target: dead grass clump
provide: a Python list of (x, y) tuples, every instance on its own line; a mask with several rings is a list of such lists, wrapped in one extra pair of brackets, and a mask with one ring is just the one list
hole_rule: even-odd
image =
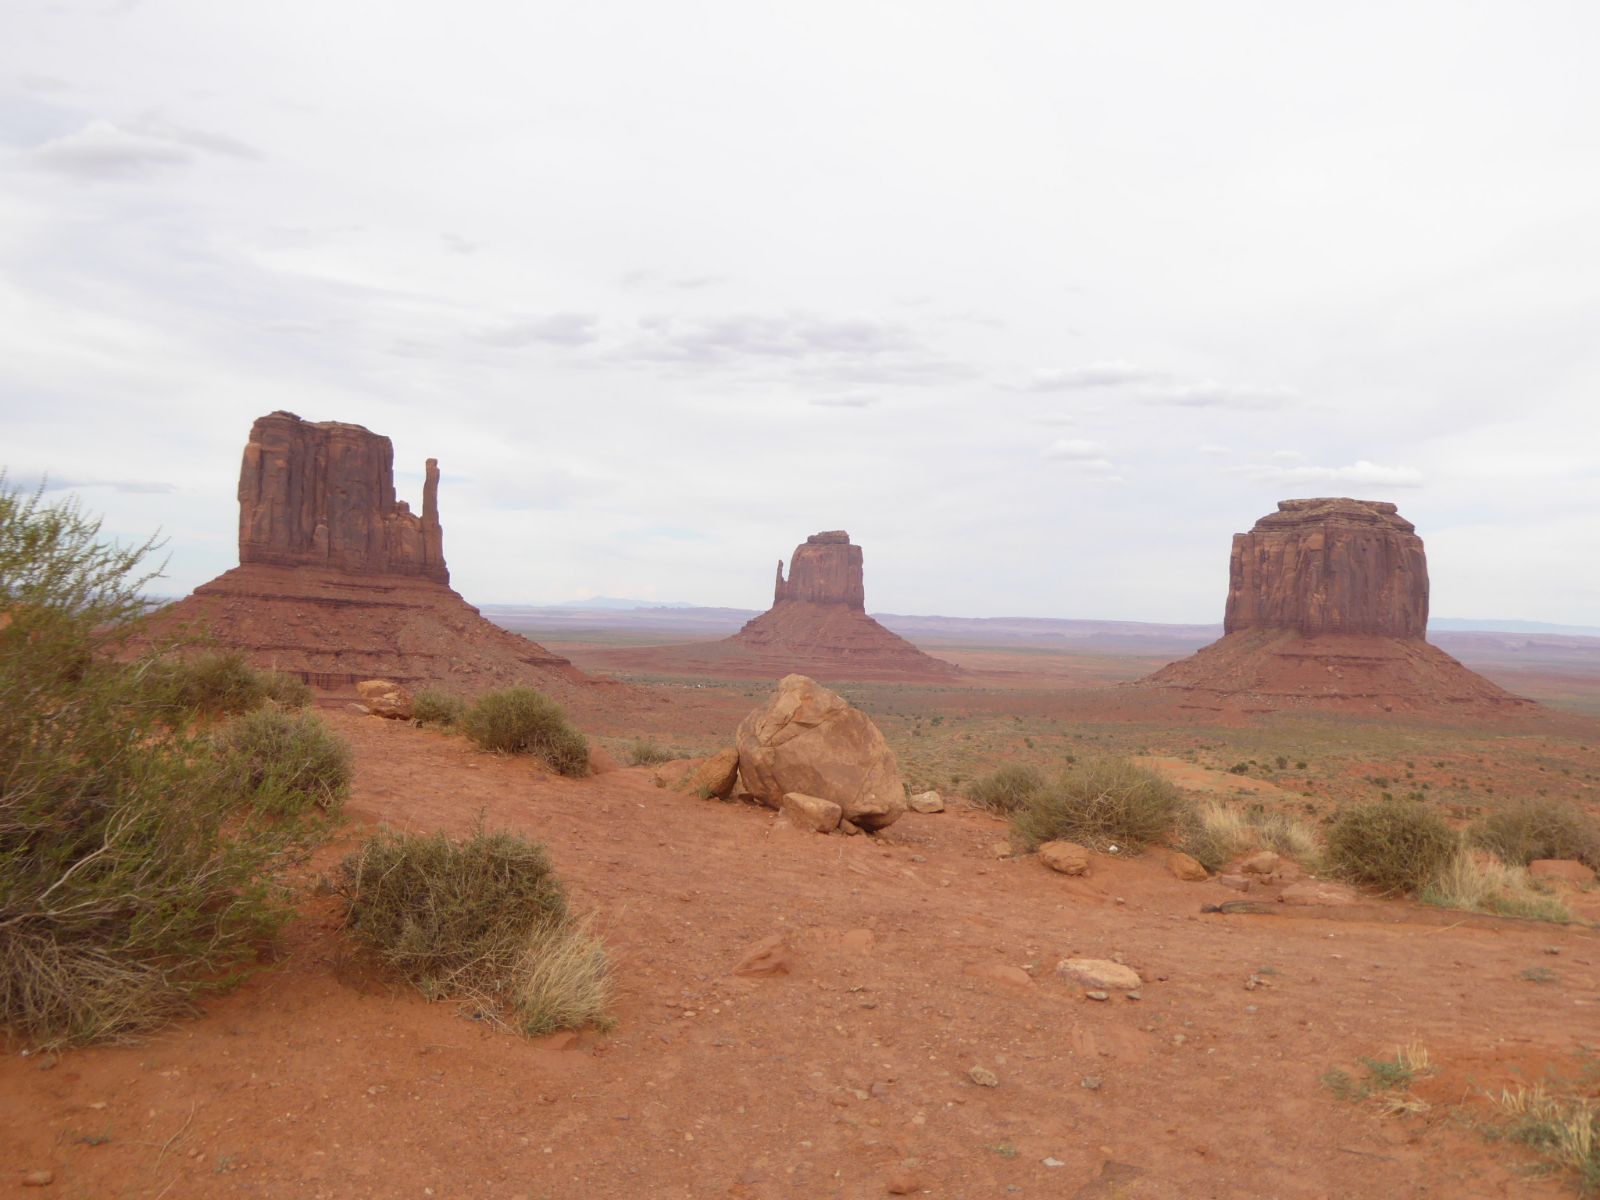
[(416, 693), (413, 702), (413, 718), (418, 724), (452, 727), (460, 724), (467, 710), (466, 702), (457, 697), (437, 689), (424, 689)]
[(1422, 890), (1419, 897), (1423, 903), (1449, 908), (1565, 923), (1572, 919), (1570, 911), (1556, 898), (1540, 890), (1524, 867), (1507, 865), (1492, 854), (1463, 848), (1457, 852)]
[(1258, 806), (1242, 810), (1213, 800), (1199, 805), (1184, 821), (1182, 848), (1210, 871), (1216, 871), (1252, 850), (1266, 848), (1303, 865), (1317, 861), (1319, 848), (1316, 836), (1305, 822), (1283, 813), (1266, 810)]
[(679, 757), (675, 752), (661, 745), (652, 739), (644, 738), (635, 741), (628, 751), (628, 762), (630, 766), (652, 766), (671, 761)]
[(583, 735), (568, 723), (560, 706), (539, 692), (526, 688), (515, 688), (483, 695), (466, 713), (461, 722), (463, 732), (482, 749), (503, 753), (536, 755), (563, 776), (582, 777), (589, 773), (588, 744)]
[(1041, 772), (1032, 766), (1009, 764), (972, 782), (967, 791), (967, 799), (973, 806), (1004, 815), (1013, 814), (1044, 786), (1045, 780)]
[(1332, 872), (1350, 882), (1389, 893), (1412, 893), (1429, 884), (1455, 854), (1459, 845), (1456, 835), (1438, 813), (1416, 801), (1390, 799), (1352, 807), (1341, 812), (1328, 831), (1326, 863)]
[(1469, 830), (1469, 839), (1476, 845), (1491, 852), (1507, 863), (1523, 867), (1538, 859), (1574, 859), (1600, 871), (1600, 822), (1574, 805), (1542, 799), (1522, 801), (1488, 815)]
[(1584, 1194), (1600, 1193), (1600, 1110), (1588, 1097), (1554, 1097), (1541, 1086), (1502, 1091), (1499, 1097), (1490, 1098), (1509, 1120), (1506, 1125), (1492, 1131), (1490, 1135), (1529, 1145), (1554, 1166), (1572, 1172)]
[(1126, 760), (1106, 758), (1069, 768), (1029, 796), (1013, 817), (1013, 830), (1029, 849), (1051, 840), (1069, 840), (1093, 849), (1137, 850), (1166, 838), (1186, 811), (1184, 796), (1167, 780)]
[(603, 1020), (610, 988), (606, 956), (599, 940), (569, 914), (564, 892), (542, 847), (510, 832), (487, 832), (481, 826), (465, 840), (381, 830), (336, 870), (336, 887), (348, 902), (347, 927), (382, 962), (416, 985), (431, 1000), (460, 997), (476, 1000), (492, 1013), (530, 1035)]

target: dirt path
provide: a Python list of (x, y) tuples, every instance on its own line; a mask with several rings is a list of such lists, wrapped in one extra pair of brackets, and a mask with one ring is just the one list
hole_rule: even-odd
[[(482, 756), (446, 736), (336, 712), (329, 717), (359, 756), (350, 831), (312, 864), (323, 871), (377, 822), (462, 832), (478, 817), (543, 838), (580, 908), (595, 912), (618, 963), (617, 1029), (528, 1043), (375, 977), (348, 957), (332, 897), (311, 897), (277, 967), (142, 1045), (0, 1061), (0, 1187), (35, 1169), (55, 1172), (46, 1194), (69, 1197), (882, 1197), (893, 1182), (936, 1197), (1483, 1197), (1563, 1195), (1559, 1183), (1525, 1177), (1526, 1153), (1486, 1142), (1445, 1112), (1395, 1120), (1335, 1099), (1318, 1081), (1328, 1069), (1417, 1040), (1441, 1068), (1420, 1090), (1442, 1106), (1471, 1091), (1573, 1064), (1600, 1035), (1600, 945), (1550, 926), (1511, 931), (1200, 915), (1199, 908), (1237, 894), (1169, 878), (1155, 861), (1103, 861), (1082, 881), (991, 853), (1002, 827), (979, 813), (911, 814), (877, 840), (796, 834), (757, 808), (703, 801), (653, 786), (645, 769), (577, 781), (554, 780), (529, 763)], [(1092, 1002), (1053, 974), (1066, 955), (1122, 956), (1145, 977), (1140, 999)], [(774, 932), (789, 939), (792, 973), (758, 980), (728, 974), (749, 946)], [(1001, 964), (1031, 971), (1027, 985), (971, 974)], [(999, 1086), (979, 1087), (967, 1075), (978, 1064), (995, 1073)], [(1523, 981), (1536, 968), (1554, 972), (1554, 982)], [(1253, 972), (1271, 985), (1244, 990)]]

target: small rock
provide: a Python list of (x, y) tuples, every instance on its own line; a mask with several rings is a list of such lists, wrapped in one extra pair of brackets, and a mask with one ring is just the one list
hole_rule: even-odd
[(790, 974), (791, 961), (783, 935), (776, 934), (756, 942), (733, 969), (731, 974), (744, 977), (766, 977)]
[(1268, 875), (1277, 871), (1282, 861), (1279, 855), (1271, 851), (1262, 850), (1248, 857), (1240, 864), (1241, 870), (1249, 874)]
[(1216, 881), (1223, 886), (1241, 892), (1247, 892), (1251, 886), (1250, 878), (1241, 874), (1233, 874), (1221, 874), (1216, 877)]
[(909, 1170), (902, 1170), (891, 1176), (887, 1182), (886, 1187), (889, 1195), (911, 1195), (921, 1190), (924, 1185), (922, 1179), (916, 1172)]
[(862, 833), (861, 828), (851, 821), (847, 819), (841, 819), (838, 827), (838, 831), (848, 836), (854, 836)]
[(1142, 1001), (1142, 992), (1135, 990), (1126, 993), (1126, 998), (1131, 1001)]
[(1051, 1157), (1047, 1157), (1042, 1160), (1042, 1166), (1053, 1169), (1063, 1167), (1066, 1165), (1064, 1161)]
[(413, 717), (414, 703), (412, 694), (400, 684), (385, 680), (368, 680), (357, 683), (356, 687), (371, 714), (389, 719), (409, 720)]
[(685, 777), (684, 785), (691, 794), (707, 798), (723, 799), (731, 796), (738, 777), (739, 759), (737, 748), (728, 748), (706, 759)]
[(1179, 851), (1171, 851), (1167, 859), (1167, 867), (1170, 874), (1183, 881), (1204, 881), (1209, 877), (1205, 868), (1194, 857)]
[(36, 1170), (27, 1173), (23, 1176), (21, 1182), (23, 1187), (42, 1187), (51, 1185), (54, 1180), (53, 1170)]
[(979, 1086), (992, 1088), (997, 1086), (999, 1081), (997, 1075), (992, 1071), (980, 1065), (974, 1065), (969, 1070), (968, 1074), (973, 1083)]
[(913, 811), (927, 814), (944, 812), (944, 804), (940, 795), (937, 791), (927, 791), (910, 797), (909, 804)]
[(1093, 1091), (1101, 1089), (1102, 1083), (1101, 1078), (1097, 1076), (1085, 1076), (1081, 1081), (1082, 1088)]
[(1142, 985), (1142, 980), (1136, 971), (1122, 964), (1102, 959), (1080, 958), (1070, 958), (1058, 963), (1057, 970), (1063, 977), (1089, 988), (1124, 991), (1138, 990)]
[(831, 832), (839, 826), (842, 818), (842, 806), (828, 800), (798, 792), (784, 793), (779, 806), (780, 813), (792, 824), (799, 828), (821, 833)]
[(989, 848), (989, 852), (994, 858), (1005, 859), (1012, 856), (1012, 846), (1007, 842), (995, 842), (990, 844)]
[(1089, 869), (1089, 853), (1084, 846), (1065, 841), (1048, 841), (1039, 846), (1037, 853), (1041, 862), (1052, 870), (1068, 875), (1086, 875)]
[(1084, 993), (1085, 997), (1091, 1001), (1104, 1002), (1109, 1000), (1109, 993), (1102, 990), (1089, 990)]

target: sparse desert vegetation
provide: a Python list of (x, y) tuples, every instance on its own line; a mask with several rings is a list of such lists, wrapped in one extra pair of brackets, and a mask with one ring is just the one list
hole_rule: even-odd
[(452, 728), (460, 725), (468, 709), (466, 702), (457, 696), (437, 688), (424, 688), (417, 692), (413, 701), (413, 718), (418, 724)]
[(1333, 872), (1350, 882), (1390, 894), (1415, 893), (1433, 880), (1457, 852), (1458, 840), (1448, 823), (1434, 810), (1417, 801), (1388, 799), (1351, 807), (1340, 813), (1327, 832), (1327, 863)]
[(1031, 848), (1051, 840), (1067, 840), (1093, 849), (1135, 852), (1169, 837), (1185, 813), (1186, 801), (1175, 786), (1154, 773), (1120, 759), (1104, 758), (1068, 767), (1027, 796), (1012, 817), (1012, 828), (1021, 842)]
[(514, 688), (482, 695), (466, 712), (458, 724), (466, 736), (483, 750), (511, 754), (533, 754), (562, 775), (581, 777), (589, 772), (588, 745), (583, 735), (569, 724), (561, 707), (549, 698), (530, 688)]

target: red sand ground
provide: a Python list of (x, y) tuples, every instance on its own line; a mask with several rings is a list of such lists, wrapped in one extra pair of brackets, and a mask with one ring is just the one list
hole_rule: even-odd
[[(1525, 1177), (1528, 1151), (1482, 1140), (1452, 1107), (1484, 1088), (1578, 1069), (1600, 1034), (1600, 944), (1591, 932), (1543, 925), (1462, 925), (1201, 914), (1200, 906), (1237, 897), (1216, 884), (1179, 884), (1155, 860), (1096, 859), (1091, 878), (1065, 879), (1030, 860), (996, 860), (999, 821), (970, 811), (907, 817), (878, 839), (807, 836), (783, 829), (766, 810), (693, 798), (655, 785), (644, 768), (568, 782), (523, 761), (487, 757), (444, 735), (332, 710), (328, 718), (358, 754), (351, 828), (314, 859), (306, 878), (325, 870), (378, 822), (463, 833), (477, 817), (545, 839), (580, 908), (594, 913), (617, 959), (616, 1030), (526, 1042), (374, 975), (349, 954), (332, 896), (311, 897), (277, 965), (142, 1045), (0, 1059), (0, 1161), (12, 1181), (37, 1168), (56, 1173), (47, 1194), (68, 1197), (879, 1197), (908, 1171), (922, 1196), (1282, 1198), (1562, 1196), (1564, 1184)], [(1417, 1090), (1437, 1107), (1424, 1117), (1388, 1118), (1330, 1095), (1322, 1073), (1416, 1040), (1440, 1069)], [(1122, 956), (1145, 976), (1141, 999), (1091, 1003), (1052, 973), (1065, 955)], [(750, 945), (775, 932), (788, 937), (794, 966), (787, 976), (743, 980), (728, 973)], [(1021, 986), (969, 973), (1003, 965), (1032, 973)], [(974, 1064), (994, 1071), (998, 1087), (977, 1087), (967, 1076)], [(1365, 914), (1400, 919), (1417, 910), (1386, 904)], [(1543, 966), (1555, 982), (1525, 982), (1522, 972)], [(1271, 986), (1244, 990), (1252, 972)]]

